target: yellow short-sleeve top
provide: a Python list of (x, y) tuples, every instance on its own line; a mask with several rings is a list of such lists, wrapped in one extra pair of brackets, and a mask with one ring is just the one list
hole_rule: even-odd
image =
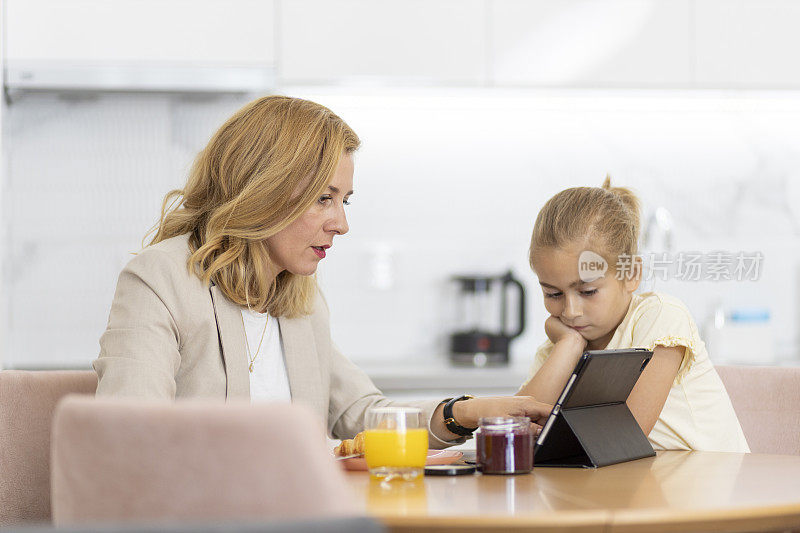
[[(652, 350), (657, 346), (671, 347), (682, 346), (686, 348), (684, 357), (663, 409), (648, 438), (655, 449), (745, 452), (750, 451), (726, 390), (712, 364), (692, 316), (681, 301), (671, 296), (654, 292), (633, 295), (627, 314), (616, 330), (606, 349), (619, 349), (640, 347)], [(531, 373), (532, 377), (548, 358), (554, 345), (548, 340), (537, 349)]]

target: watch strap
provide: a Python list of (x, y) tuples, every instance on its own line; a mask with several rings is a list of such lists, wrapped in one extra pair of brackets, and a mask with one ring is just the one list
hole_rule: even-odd
[(447, 400), (443, 408), (443, 412), (445, 427), (451, 432), (457, 435), (464, 436), (471, 436), (477, 428), (467, 428), (457, 423), (453, 416), (453, 406), (456, 402), (475, 398), (469, 395), (463, 395), (459, 397)]

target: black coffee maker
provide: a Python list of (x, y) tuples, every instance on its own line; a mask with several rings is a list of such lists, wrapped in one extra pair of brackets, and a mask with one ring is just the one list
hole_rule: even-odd
[[(501, 276), (455, 276), (451, 279), (459, 286), (458, 303), (461, 314), (461, 323), (450, 336), (450, 356), (452, 364), (470, 366), (496, 366), (508, 364), (510, 341), (520, 335), (525, 329), (525, 287), (509, 271)], [(509, 297), (509, 290), (518, 292), (515, 304), (517, 318), (514, 330), (508, 332)], [(499, 322), (496, 320), (499, 311)]]

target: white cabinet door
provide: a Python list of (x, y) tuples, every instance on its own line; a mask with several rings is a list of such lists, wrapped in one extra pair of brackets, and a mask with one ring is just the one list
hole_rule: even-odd
[(770, 88), (797, 88), (800, 84), (800, 2), (793, 0), (696, 0), (696, 64), (697, 80), (700, 85), (712, 87)]
[(690, 0), (501, 0), (489, 0), (491, 25), (490, 78), (497, 85), (584, 87), (650, 86), (669, 87), (683, 87), (692, 82), (690, 40)]
[(9, 64), (38, 62), (79, 64), (92, 62), (121, 64), (125, 62), (170, 63), (215, 66), (265, 66), (274, 64), (274, 2), (270, 0), (6, 0), (6, 55)]
[(371, 80), (431, 84), (482, 84), (485, 80), (485, 62), (486, 39), (485, 4), (483, 0), (415, 0), (395, 1), (373, 0), (283, 0), (279, 5), (278, 79), (285, 84), (340, 82)]

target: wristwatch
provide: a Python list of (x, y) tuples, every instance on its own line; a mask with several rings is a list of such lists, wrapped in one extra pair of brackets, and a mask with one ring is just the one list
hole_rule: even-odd
[(452, 433), (462, 436), (471, 436), (477, 428), (467, 428), (458, 424), (453, 417), (453, 406), (456, 402), (464, 400), (472, 399), (475, 397), (468, 395), (463, 395), (459, 397), (450, 399), (443, 400), (444, 405), (443, 412), (445, 427)]

